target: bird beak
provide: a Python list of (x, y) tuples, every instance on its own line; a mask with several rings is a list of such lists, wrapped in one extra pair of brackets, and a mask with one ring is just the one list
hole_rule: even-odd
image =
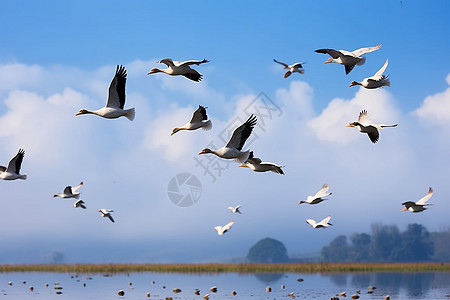
[(202, 151), (198, 153), (198, 155), (206, 153), (204, 152), (206, 151)]
[(350, 122), (346, 127), (354, 127)]
[(247, 165), (245, 163), (238, 166), (239, 167), (246, 167)]
[(146, 74), (149, 75), (155, 72), (152, 70)]
[(401, 210), (402, 212), (407, 210), (407, 208), (405, 207)]
[(81, 114), (81, 111), (77, 113), (74, 115), (77, 116)]
[(298, 205), (302, 203), (303, 203), (303, 201), (299, 201), (298, 204)]

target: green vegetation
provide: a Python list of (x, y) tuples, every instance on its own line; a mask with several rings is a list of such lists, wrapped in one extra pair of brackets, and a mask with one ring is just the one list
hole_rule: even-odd
[(270, 238), (264, 238), (256, 243), (255, 245), (251, 247), (248, 253), (247, 257), (248, 261), (258, 263), (282, 263), (291, 262), (287, 254), (287, 250), (283, 243), (277, 240)]
[(0, 272), (46, 272), (69, 273), (96, 274), (95, 273), (106, 274), (140, 272), (154, 272), (177, 273), (225, 273), (229, 272), (238, 273), (272, 273), (276, 272), (289, 273), (328, 273), (351, 272), (407, 272), (430, 271), (441, 271), (450, 272), (450, 263), (295, 263), (273, 264), (224, 264), (208, 263), (206, 264), (87, 264), (59, 265), (0, 265)]

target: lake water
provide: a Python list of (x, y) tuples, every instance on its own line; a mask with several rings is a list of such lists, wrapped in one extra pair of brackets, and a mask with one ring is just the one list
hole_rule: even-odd
[[(340, 299), (351, 299), (351, 295), (355, 294), (357, 290), (361, 291), (359, 299), (382, 299), (389, 294), (391, 299), (403, 300), (410, 299), (450, 299), (450, 272), (384, 273), (373, 273), (355, 274), (351, 273), (331, 274), (239, 274), (235, 273), (209, 274), (174, 274), (149, 272), (111, 275), (94, 274), (36, 273), (0, 273), (0, 299), (132, 299), (165, 299), (169, 297), (176, 299), (201, 299), (206, 293), (210, 294), (210, 299), (291, 299), (287, 294), (294, 292), (295, 299), (329, 299), (339, 293), (346, 291), (348, 297)], [(368, 286), (376, 286), (372, 294), (368, 293)], [(217, 286), (217, 293), (213, 293), (208, 290), (213, 286)], [(116, 293), (120, 290), (124, 290), (125, 294), (122, 298)], [(182, 292), (176, 294), (172, 292), (174, 288), (179, 288)], [(200, 289), (200, 297), (194, 294), (195, 289)], [(267, 286), (271, 287), (271, 292), (266, 292)], [(231, 295), (232, 291), (236, 292), (235, 296)], [(149, 298), (146, 293), (151, 293)], [(54, 287), (63, 288), (58, 290)]]

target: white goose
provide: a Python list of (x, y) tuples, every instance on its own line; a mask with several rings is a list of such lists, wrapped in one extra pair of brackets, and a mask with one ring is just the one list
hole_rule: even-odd
[(227, 224), (223, 226), (215, 226), (214, 229), (218, 234), (219, 236), (222, 235), (228, 231), (234, 223), (235, 222), (234, 220), (232, 221)]
[(171, 134), (172, 135), (181, 130), (195, 130), (201, 128), (205, 130), (209, 130), (213, 127), (210, 119), (209, 121), (206, 112), (206, 107), (199, 105), (198, 109), (194, 112), (192, 117), (189, 123), (188, 123), (182, 127), (178, 127), (174, 128)]
[(77, 116), (83, 114), (94, 114), (104, 118), (113, 119), (118, 118), (123, 116), (127, 118), (131, 121), (133, 121), (135, 117), (135, 108), (128, 109), (124, 110), (125, 98), (126, 98), (125, 94), (126, 78), (127, 74), (126, 73), (125, 67), (118, 65), (116, 69), (115, 75), (109, 87), (109, 92), (107, 101), (106, 106), (100, 109), (93, 111), (82, 109), (75, 115)]
[(419, 200), (417, 202), (409, 201), (403, 203), (401, 204), (406, 206), (400, 211), (405, 211), (407, 210), (415, 213), (421, 212), (427, 209), (426, 208), (425, 206), (432, 205), (430, 204), (425, 202), (428, 201), (430, 199), (433, 193), (433, 190), (430, 186), (427, 194)]
[(240, 210), (241, 205), (237, 205), (236, 207), (229, 206), (228, 209), (233, 213), (237, 213), (242, 214)]
[(21, 166), (24, 156), (25, 151), (23, 149), (19, 149), (19, 150), (15, 157), (10, 160), (8, 166), (9, 167), (0, 166), (0, 179), (7, 180), (23, 179), (23, 180), (27, 179), (27, 175), (25, 174), (20, 174), (20, 170)]
[(248, 158), (244, 164), (239, 165), (239, 167), (247, 167), (256, 172), (264, 172), (271, 171), (275, 173), (284, 175), (282, 168), (284, 166), (280, 166), (270, 162), (262, 162), (261, 159), (257, 158), (253, 156), (253, 151), (250, 151), (249, 157)]
[(323, 198), (326, 197), (332, 194), (331, 192), (329, 193), (328, 194), (329, 186), (326, 184), (324, 184), (320, 190), (313, 196), (309, 196), (308, 195), (307, 200), (302, 200), (297, 203), (299, 204), (303, 203), (312, 204), (317, 204), (325, 200), (327, 200)]
[(274, 59), (273, 60), (273, 61), (284, 66), (284, 69), (288, 69), (288, 71), (284, 74), (284, 78), (285, 78), (289, 77), (292, 73), (296, 72), (302, 74), (304, 74), (305, 71), (302, 68), (304, 67), (301, 65), (305, 63), (295, 63), (291, 65), (278, 61)]
[(234, 130), (232, 135), (228, 142), (225, 146), (221, 148), (216, 150), (212, 150), (208, 148), (203, 149), (199, 154), (204, 154), (211, 153), (225, 159), (234, 159), (242, 163), (248, 159), (249, 155), (249, 151), (242, 151), (243, 146), (250, 135), (257, 121), (257, 117), (252, 114), (245, 123), (240, 126)]
[(345, 67), (346, 74), (349, 74), (353, 68), (357, 65), (364, 65), (366, 58), (361, 56), (365, 54), (372, 52), (381, 48), (381, 43), (379, 45), (372, 47), (361, 48), (351, 52), (345, 50), (323, 49), (319, 49), (314, 51), (318, 53), (329, 54), (331, 57), (324, 63), (338, 63), (344, 65)]
[(85, 206), (85, 202), (81, 200), (77, 200), (73, 205), (74, 208), (76, 208), (80, 207), (84, 209), (88, 208)]
[(111, 215), (112, 211), (113, 212), (115, 211), (108, 209), (100, 209), (97, 211), (101, 213), (101, 217), (108, 217), (113, 223), (115, 222)]
[(388, 59), (387, 59), (384, 65), (377, 72), (374, 76), (366, 78), (361, 82), (352, 81), (350, 85), (350, 87), (357, 85), (360, 85), (368, 89), (373, 89), (385, 86), (390, 86), (390, 84), (389, 75), (382, 75), (385, 70), (388, 64)]
[(345, 127), (353, 127), (357, 129), (362, 133), (367, 133), (371, 141), (375, 144), (379, 139), (379, 131), (377, 130), (380, 130), (386, 127), (395, 127), (399, 124), (388, 125), (382, 124), (376, 124), (371, 121), (366, 110), (364, 110), (359, 113), (358, 121), (350, 123)]
[(74, 198), (78, 199), (80, 194), (80, 193), (75, 192), (84, 185), (82, 181), (78, 186), (74, 187), (68, 186), (64, 189), (63, 193), (60, 193), (54, 194), (52, 198), (58, 197), (65, 198)]
[(167, 58), (157, 62), (160, 63), (166, 64), (168, 68), (164, 69), (154, 68), (146, 75), (162, 72), (172, 76), (181, 75), (187, 78), (197, 82), (201, 81), (203, 76), (195, 70), (190, 67), (190, 65), (198, 65), (209, 62), (208, 60), (204, 59), (200, 61), (196, 60), (192, 60), (181, 62), (170, 59), (171, 58)]
[(311, 219), (307, 219), (306, 221), (311, 227), (316, 228), (325, 228), (333, 225), (330, 223), (329, 222), (331, 218), (331, 216), (329, 216), (327, 217), (321, 221), (319, 222), (314, 221), (316, 220)]

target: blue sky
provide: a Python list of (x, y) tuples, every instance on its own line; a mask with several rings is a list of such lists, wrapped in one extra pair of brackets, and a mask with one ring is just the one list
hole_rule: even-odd
[[(450, 66), (445, 53), (449, 46), (449, 1), (405, 1), (348, 2), (341, 8), (331, 1), (233, 2), (219, 3), (215, 2), (120, 1), (96, 2), (24, 1), (3, 3), (0, 18), (0, 163), (4, 165), (23, 147), (27, 153), (21, 170), (29, 175), (26, 181), (0, 182), (2, 205), (0, 226), (13, 229), (1, 233), (3, 253), (28, 251), (30, 238), (43, 239), (49, 246), (40, 252), (62, 251), (68, 262), (125, 261), (119, 254), (104, 258), (101, 245), (91, 252), (91, 258), (77, 256), (72, 243), (86, 247), (95, 243), (152, 246), (152, 252), (134, 255), (136, 261), (190, 261), (213, 260), (245, 255), (250, 246), (266, 236), (281, 239), (291, 253), (312, 253), (338, 235), (370, 230), (371, 223), (396, 224), (401, 228), (412, 222), (423, 224), (432, 231), (449, 227), (445, 213), (450, 207), (445, 197), (448, 193), (450, 102)], [(285, 166), (286, 176), (253, 173), (232, 163), (213, 184), (196, 164), (197, 153), (212, 141), (220, 146), (221, 132), (238, 119), (249, 117), (244, 111), (262, 91), (279, 110), (281, 114), (268, 119), (259, 118), (254, 142), (247, 146), (262, 158)], [(117, 64), (123, 64), (128, 70), (126, 107), (136, 107), (136, 120), (106, 120), (91, 116), (73, 116), (80, 108), (97, 109), (105, 104), (108, 88)], [(195, 205), (185, 208), (176, 207), (167, 197), (167, 185), (174, 175), (190, 171), (202, 182), (202, 196)], [(156, 62), (165, 57), (182, 60), (207, 58), (211, 62), (195, 68), (205, 76), (201, 83), (162, 74), (146, 75), (151, 68), (162, 66)], [(366, 55), (367, 61), (346, 76), (342, 65), (323, 63), (329, 56), (313, 52), (320, 48), (353, 50), (382, 43), (382, 49)], [(381, 123), (399, 123), (399, 127), (382, 130), (379, 144), (372, 145), (367, 137), (344, 125), (355, 120), (362, 109), (367, 109), (373, 121)], [(212, 131), (181, 132), (169, 137), (172, 128), (187, 123), (198, 104), (206, 105), (213, 124)], [(388, 58), (391, 87), (372, 91), (349, 86), (350, 81), (372, 76)], [(84, 180), (81, 197), (87, 204), (87, 211), (72, 209), (70, 200), (51, 199), (51, 195)], [(400, 213), (402, 201), (421, 199), (431, 185), (435, 190), (430, 209), (420, 214)], [(326, 182), (333, 193), (329, 201), (314, 207), (297, 206), (297, 202), (319, 189)], [(305, 74), (283, 78), (284, 70), (273, 62), (274, 58), (288, 63), (305, 62)], [(305, 223), (306, 218), (321, 219), (331, 214), (334, 227), (319, 231), (314, 230)], [(230, 232), (219, 238), (213, 231), (214, 226), (227, 224), (233, 218), (236, 222)], [(98, 208), (115, 209), (115, 225), (99, 218)], [(243, 215), (233, 216), (225, 207), (243, 204)]]

